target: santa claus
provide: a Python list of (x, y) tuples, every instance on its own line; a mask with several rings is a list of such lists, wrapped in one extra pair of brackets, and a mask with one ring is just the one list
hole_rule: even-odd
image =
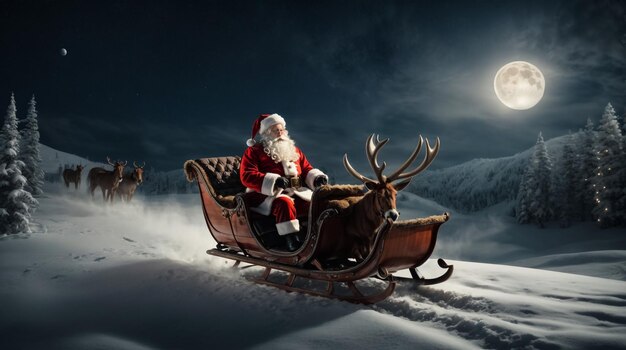
[[(246, 201), (252, 210), (263, 215), (274, 215), (276, 219), (276, 227), (278, 234), (284, 237), (289, 251), (295, 251), (298, 247), (300, 224), (297, 218), (299, 213), (307, 213), (312, 194), (312, 190), (328, 183), (327, 175), (312, 166), (302, 152), (288, 134), (285, 121), (279, 114), (262, 114), (253, 123), (252, 138), (247, 141), (248, 146), (241, 160), (240, 173), (241, 182), (247, 187)], [(258, 134), (260, 141), (254, 141)]]

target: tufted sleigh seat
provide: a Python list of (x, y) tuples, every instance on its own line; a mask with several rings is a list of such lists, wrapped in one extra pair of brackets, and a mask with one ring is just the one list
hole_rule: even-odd
[[(227, 157), (222, 157), (204, 158), (187, 161), (184, 166), (184, 170), (188, 180), (191, 182), (198, 172), (198, 176), (203, 176), (209, 192), (214, 199), (223, 207), (227, 209), (234, 209), (237, 205), (235, 196), (246, 191), (240, 180), (239, 173), (241, 158), (237, 156), (229, 156)], [(196, 165), (196, 173), (191, 169), (194, 164)]]

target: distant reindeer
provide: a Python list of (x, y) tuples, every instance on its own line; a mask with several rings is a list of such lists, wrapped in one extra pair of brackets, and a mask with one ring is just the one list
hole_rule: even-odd
[(122, 181), (117, 189), (117, 193), (121, 199), (130, 202), (132, 199), (137, 188), (143, 181), (143, 173), (145, 165), (145, 162), (140, 166), (137, 165), (135, 161), (133, 162), (134, 170), (130, 173), (124, 175)]
[(84, 167), (83, 165), (77, 165), (76, 169), (75, 170), (71, 169), (65, 169), (62, 174), (66, 187), (69, 188), (71, 182), (75, 184), (75, 189), (78, 189), (79, 186), (81, 181), (81, 174)]
[(123, 172), (127, 162), (116, 161), (114, 164), (107, 156), (108, 163), (114, 168), (112, 172), (100, 167), (96, 167), (91, 169), (88, 174), (89, 190), (93, 198), (95, 189), (99, 186), (101, 188), (104, 200), (107, 201), (113, 202), (113, 198), (123, 177)]
[[(408, 172), (402, 173), (417, 157), (422, 147), (423, 139), (420, 134), (418, 144), (411, 155), (397, 170), (387, 177), (382, 173), (386, 165), (385, 161), (380, 166), (377, 161), (377, 155), (382, 147), (390, 140), (388, 139), (381, 141), (372, 134), (368, 139), (366, 145), (366, 152), (368, 161), (376, 176), (376, 180), (363, 176), (352, 167), (345, 153), (343, 159), (344, 167), (353, 176), (364, 183), (369, 190), (360, 200), (353, 205), (351, 214), (345, 217), (345, 234), (338, 237), (337, 244), (338, 249), (345, 249), (344, 253), (359, 260), (366, 258), (373, 246), (375, 238), (373, 234), (383, 221), (389, 219), (396, 221), (399, 216), (396, 206), (396, 198), (397, 192), (405, 188), (414, 176), (426, 169), (435, 158), (439, 150), (440, 142), (438, 137), (434, 149), (426, 139), (427, 148), (425, 158), (418, 167)], [(394, 184), (393, 181), (403, 180)]]

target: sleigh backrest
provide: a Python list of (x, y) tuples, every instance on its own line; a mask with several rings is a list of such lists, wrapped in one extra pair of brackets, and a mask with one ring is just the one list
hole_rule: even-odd
[(239, 156), (229, 156), (225, 157), (215, 157), (198, 159), (186, 162), (184, 167), (186, 175), (189, 180), (196, 176), (202, 177), (202, 179), (198, 179), (199, 183), (204, 182), (211, 196), (221, 205), (231, 209), (236, 207), (235, 195), (244, 192), (245, 188), (240, 181), (239, 171), (241, 159)]

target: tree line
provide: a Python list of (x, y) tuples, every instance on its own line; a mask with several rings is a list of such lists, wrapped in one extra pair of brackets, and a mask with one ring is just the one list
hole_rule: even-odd
[(18, 120), (15, 99), (12, 93), (0, 134), (0, 235), (30, 232), (29, 223), (32, 215), (38, 206), (38, 202), (35, 198), (43, 193), (44, 173), (41, 167), (41, 159), (39, 149), (39, 132), (35, 97), (33, 96), (29, 102), (26, 116), (24, 120)]
[(553, 159), (548, 152), (540, 131), (533, 153), (529, 160), (519, 186), (515, 212), (517, 221), (522, 224), (533, 223), (543, 227), (550, 221), (558, 221), (562, 227), (569, 227), (573, 221), (595, 221), (602, 228), (626, 225), (626, 125), (621, 126), (613, 106), (609, 103), (605, 108), (597, 128), (589, 118), (584, 129), (573, 134), (570, 132), (563, 147), (563, 151), (559, 159)]

